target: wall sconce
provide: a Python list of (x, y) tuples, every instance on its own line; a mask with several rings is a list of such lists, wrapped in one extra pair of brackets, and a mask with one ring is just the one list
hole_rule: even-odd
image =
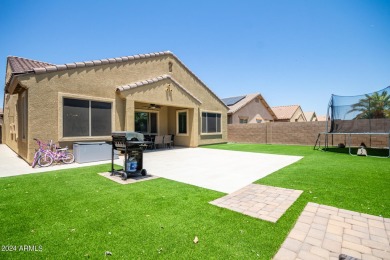
[(172, 92), (172, 90), (170, 85), (169, 83), (166, 89), (167, 92)]

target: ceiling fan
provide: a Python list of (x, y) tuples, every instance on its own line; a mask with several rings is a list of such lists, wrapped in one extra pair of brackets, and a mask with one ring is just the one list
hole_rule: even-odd
[(160, 105), (152, 104), (151, 104), (146, 108), (151, 109), (159, 109), (162, 107)]

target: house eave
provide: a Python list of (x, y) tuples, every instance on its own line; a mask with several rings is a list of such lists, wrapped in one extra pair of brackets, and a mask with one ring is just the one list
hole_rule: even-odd
[(168, 80), (173, 83), (179, 88), (185, 92), (185, 93), (199, 104), (202, 104), (202, 101), (194, 95), (189, 91), (173, 78), (169, 75), (165, 74), (163, 75), (149, 79), (128, 84), (123, 86), (116, 87), (116, 92), (119, 93), (129, 90), (134, 89), (154, 83), (165, 80)]
[(22, 85), (19, 78), (22, 76), (30, 74), (33, 74), (32, 70), (27, 72), (19, 73), (12, 73), (12, 74), (9, 81), (6, 85), (4, 89), (4, 93), (7, 94), (13, 94), (17, 93), (22, 89), (26, 89), (26, 87), (22, 86)]

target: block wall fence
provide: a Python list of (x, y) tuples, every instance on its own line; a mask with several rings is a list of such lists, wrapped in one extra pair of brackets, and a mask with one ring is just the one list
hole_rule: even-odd
[[(274, 122), (254, 124), (248, 124), (228, 125), (228, 142), (249, 143), (272, 144), (289, 144), (314, 146), (319, 133), (325, 132), (326, 126), (326, 122), (322, 121), (316, 122)], [(388, 147), (388, 137), (381, 135), (352, 135), (351, 140), (352, 146), (358, 146), (363, 142), (368, 146), (381, 148)], [(349, 140), (347, 135), (328, 135), (329, 146), (337, 146), (339, 143), (348, 144)], [(323, 147), (325, 140), (325, 136), (321, 135), (320, 142)]]

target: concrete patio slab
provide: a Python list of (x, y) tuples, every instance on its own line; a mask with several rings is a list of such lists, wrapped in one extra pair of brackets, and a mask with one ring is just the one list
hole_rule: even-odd
[(256, 184), (251, 184), (235, 192), (215, 200), (209, 203), (214, 205), (232, 210), (247, 215), (257, 218), (275, 223), (299, 197), (303, 191), (268, 186)]
[[(144, 153), (143, 166), (149, 174), (201, 187), (226, 193), (230, 193), (240, 189), (267, 175), (291, 164), (303, 158), (298, 156), (275, 155), (267, 154), (221, 150), (204, 148), (176, 148), (174, 149), (166, 149), (147, 151)], [(75, 163), (67, 165), (61, 164), (43, 168), (31, 168), (24, 160), (19, 157), (7, 146), (3, 144), (0, 147), (0, 177), (12, 176), (24, 174), (43, 172), (111, 163), (111, 160), (78, 164), (79, 163)], [(118, 165), (123, 165), (123, 156), (120, 156), (114, 163)]]
[(185, 183), (201, 187), (226, 193), (231, 193), (238, 190), (267, 175), (291, 164), (303, 158), (298, 156), (275, 155), (258, 153), (244, 152), (222, 150), (203, 148), (184, 148), (182, 149), (174, 149), (144, 153), (144, 167), (150, 174)]
[(365, 259), (390, 260), (390, 219), (351, 211), (314, 203), (308, 203), (295, 225), (282, 245), (280, 249), (273, 259), (277, 260), (302, 259), (331, 259), (338, 260), (341, 253), (358, 259)]

